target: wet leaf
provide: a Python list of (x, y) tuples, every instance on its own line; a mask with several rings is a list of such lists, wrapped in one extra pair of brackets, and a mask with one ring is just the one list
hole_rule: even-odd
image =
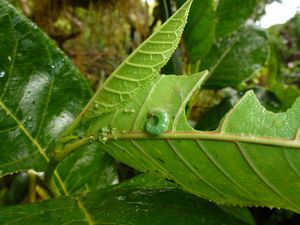
[[(22, 15), (5, 1), (0, 1), (0, 97), (0, 176), (23, 170), (33, 169), (40, 172), (45, 171), (53, 150), (61, 134), (71, 123), (91, 97), (91, 91), (87, 82), (79, 71), (74, 67), (70, 61), (41, 30)], [(59, 189), (63, 190), (65, 195), (87, 182), (87, 167), (93, 181), (96, 175), (103, 176), (108, 162), (111, 162), (108, 168), (113, 167), (113, 162), (102, 152), (90, 149), (73, 156), (61, 164), (55, 175)], [(67, 177), (61, 172), (67, 170)]]
[[(25, 224), (62, 224), (66, 223), (71, 224), (118, 224), (145, 225), (149, 224), (180, 225), (217, 225), (221, 224), (226, 225), (244, 225), (248, 224), (227, 213), (214, 204), (187, 193), (174, 187), (167, 182), (160, 181), (156, 182), (148, 178), (138, 178), (138, 181), (130, 181), (130, 184), (112, 188), (100, 190), (83, 196), (73, 197), (64, 197), (35, 204), (20, 206), (0, 208), (0, 223), (4, 225), (9, 224), (11, 225), (20, 223), (20, 221)], [(144, 181), (150, 181), (152, 185), (145, 186)]]

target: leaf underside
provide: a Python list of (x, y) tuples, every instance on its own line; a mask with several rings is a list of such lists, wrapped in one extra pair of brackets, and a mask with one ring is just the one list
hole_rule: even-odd
[[(247, 206), (263, 206), (284, 208), (300, 212), (300, 160), (298, 133), (299, 128), (300, 100), (296, 101), (291, 109), (286, 112), (276, 114), (265, 110), (259, 103), (252, 91), (248, 92), (232, 110), (226, 115), (217, 131), (211, 132), (204, 132), (196, 131), (188, 125), (185, 115), (185, 107), (193, 92), (201, 87), (208, 77), (208, 73), (204, 72), (189, 76), (169, 76), (159, 75), (158, 72), (176, 46), (169, 44), (177, 41), (185, 23), (188, 10), (191, 1), (187, 1), (179, 11), (171, 18), (120, 66), (97, 93), (82, 113), (83, 123), (91, 123), (88, 135), (95, 135), (94, 139), (99, 139), (101, 147), (117, 159), (141, 171), (151, 171), (173, 180), (180, 184), (188, 191), (200, 196), (220, 203)], [(170, 123), (166, 132), (158, 136), (150, 136), (145, 130), (148, 116), (152, 109), (162, 109), (169, 115)], [(156, 59), (153, 63), (150, 59)], [(164, 57), (167, 51), (168, 55)]]

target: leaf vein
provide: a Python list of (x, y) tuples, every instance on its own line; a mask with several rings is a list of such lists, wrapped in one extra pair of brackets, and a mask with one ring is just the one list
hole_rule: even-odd
[(256, 198), (253, 194), (249, 192), (244, 188), (229, 174), (218, 162), (209, 152), (203, 144), (198, 140), (196, 140), (196, 142), (200, 149), (204, 152), (207, 157), (218, 170), (228, 179), (241, 190), (246, 193), (246, 194), (251, 196), (251, 198)]
[(169, 139), (166, 139), (166, 141), (169, 145), (170, 147), (177, 156), (183, 163), (198, 179), (202, 181), (209, 187), (216, 192), (222, 196), (227, 197), (229, 196), (227, 195), (220, 190), (219, 190), (205, 178), (195, 170), (191, 164), (190, 165), (189, 161), (184, 158), (179, 152), (175, 146), (171, 143)]
[(288, 199), (284, 194), (280, 192), (272, 182), (267, 179), (255, 164), (251, 158), (247, 153), (245, 149), (242, 147), (240, 143), (236, 142), (236, 145), (243, 157), (247, 163), (253, 171), (262, 181), (266, 186), (269, 189), (289, 204), (293, 208), (297, 210), (299, 212), (300, 210), (297, 205)]

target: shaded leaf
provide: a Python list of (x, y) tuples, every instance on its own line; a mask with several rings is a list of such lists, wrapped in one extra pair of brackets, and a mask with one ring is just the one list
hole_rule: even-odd
[[(9, 224), (11, 225), (20, 223), (20, 221), (25, 224), (96, 224), (135, 224), (140, 225), (155, 224), (186, 225), (184, 224), (197, 225), (217, 225), (221, 224), (226, 225), (245, 225), (248, 224), (226, 213), (214, 204), (182, 191), (173, 187), (173, 185), (169, 186), (167, 182), (159, 181), (153, 183), (152, 179), (139, 178), (137, 182), (133, 181), (128, 186), (124, 185), (87, 194), (86, 196), (73, 197), (66, 197), (29, 205), (0, 208), (0, 223), (4, 225)], [(153, 184), (145, 187), (144, 182), (148, 180)], [(142, 184), (141, 188), (138, 184)], [(157, 184), (160, 188), (156, 187)]]
[(6, 205), (10, 205), (19, 204), (27, 195), (29, 189), (29, 185), (30, 179), (28, 174), (24, 172), (21, 172), (15, 176), (11, 185), (10, 186), (9, 190), (5, 191), (3, 197), (3, 204)]
[[(274, 112), (278, 112), (286, 110), (288, 108), (283, 108), (281, 103), (274, 93), (263, 88), (258, 87), (254, 87), (253, 90), (256, 96), (257, 97), (261, 104), (266, 110)], [(292, 104), (295, 100), (295, 98), (292, 101), (290, 107)]]
[(231, 34), (243, 25), (248, 18), (252, 15), (256, 6), (256, 0), (220, 0), (219, 3), (216, 14), (218, 21), (217, 27), (216, 30), (216, 37), (219, 38), (224, 37)]
[(264, 65), (268, 59), (269, 53), (269, 47), (266, 32), (255, 27), (249, 26), (241, 31), (214, 44), (210, 52), (203, 60), (201, 64), (200, 70), (207, 69), (211, 72), (211, 78), (207, 81), (206, 86), (212, 88), (220, 88), (229, 86), (234, 87), (242, 82), (251, 78), (258, 71), (263, 68)]
[(273, 82), (270, 87), (270, 89), (277, 97), (281, 102), (283, 110), (286, 110), (291, 107), (294, 102), (300, 95), (300, 91), (299, 89), (295, 87), (282, 84), (278, 82)]
[[(65, 186), (60, 188), (60, 192), (67, 192), (68, 194), (75, 193), (79, 193), (85, 191), (90, 191), (106, 187), (106, 186), (118, 183), (118, 175), (116, 162), (113, 158), (103, 151), (99, 149), (94, 145), (88, 145), (72, 154), (59, 164), (57, 170), (60, 175), (61, 179)], [(63, 188), (66, 190), (61, 190)]]
[[(187, 24), (185, 30), (183, 34), (186, 45), (191, 62), (194, 63), (198, 60), (202, 59), (206, 55), (210, 49), (214, 41), (215, 27), (215, 22), (214, 1), (212, 0), (199, 0), (197, 1), (193, 1), (190, 11)], [(177, 0), (178, 5), (181, 6), (186, 0)]]
[(235, 99), (228, 97), (223, 100), (217, 105), (207, 111), (199, 120), (194, 128), (197, 130), (216, 130), (221, 120), (224, 116), (233, 106), (236, 102), (236, 99)]

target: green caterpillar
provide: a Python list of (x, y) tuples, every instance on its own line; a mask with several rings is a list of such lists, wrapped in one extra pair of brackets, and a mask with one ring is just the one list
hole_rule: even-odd
[(159, 135), (167, 130), (170, 121), (169, 119), (169, 115), (163, 110), (159, 108), (155, 109), (154, 109), (149, 112), (147, 117), (146, 128), (145, 128), (148, 133), (152, 135)]

